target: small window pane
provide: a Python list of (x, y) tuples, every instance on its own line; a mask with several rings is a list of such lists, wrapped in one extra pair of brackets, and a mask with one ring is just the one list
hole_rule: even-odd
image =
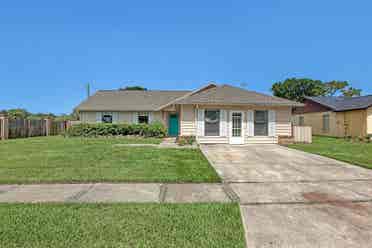
[(220, 134), (220, 111), (218, 110), (205, 110), (205, 127), (204, 125), (205, 132), (205, 136), (219, 136)]
[(240, 113), (233, 113), (232, 116), (232, 136), (235, 137), (241, 137), (242, 135), (242, 114)]
[(149, 122), (149, 116), (147, 112), (139, 112), (138, 115), (138, 123), (143, 124), (148, 124)]
[(111, 113), (103, 113), (102, 116), (102, 122), (105, 123), (112, 123), (113, 117)]
[(304, 116), (300, 116), (299, 119), (299, 126), (304, 126)]
[(329, 132), (330, 128), (330, 118), (329, 114), (325, 114), (324, 116), (323, 114), (323, 132)]

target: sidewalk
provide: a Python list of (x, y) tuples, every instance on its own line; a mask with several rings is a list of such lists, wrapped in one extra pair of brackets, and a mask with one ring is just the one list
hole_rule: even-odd
[(134, 202), (143, 203), (147, 202), (160, 203), (184, 203), (207, 202), (231, 202), (237, 200), (229, 186), (221, 184), (167, 184), (145, 183), (122, 183), (118, 184), (100, 183), (93, 183), (91, 184), (48, 184), (26, 185), (0, 185), (0, 202), (16, 203), (17, 202), (30, 203), (39, 202)]

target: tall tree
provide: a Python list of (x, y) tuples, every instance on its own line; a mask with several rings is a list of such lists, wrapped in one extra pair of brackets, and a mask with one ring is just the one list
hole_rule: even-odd
[(334, 80), (329, 82), (324, 83), (325, 88), (327, 96), (333, 96), (339, 93), (349, 85), (350, 84), (346, 81), (338, 81)]
[(118, 90), (138, 90), (147, 91), (147, 88), (145, 88), (141, 86), (126, 86), (125, 88), (121, 88)]
[(347, 87), (349, 88), (343, 89), (341, 91), (343, 95), (344, 96), (351, 97), (355, 96), (359, 96), (361, 95), (361, 91), (363, 90), (351, 87)]
[(303, 102), (305, 96), (315, 96), (326, 95), (327, 92), (322, 81), (318, 80), (314, 80), (305, 78), (289, 78), (282, 82), (277, 82), (273, 84), (271, 89), (274, 95), (278, 97), (286, 98), (287, 99), (296, 101)]

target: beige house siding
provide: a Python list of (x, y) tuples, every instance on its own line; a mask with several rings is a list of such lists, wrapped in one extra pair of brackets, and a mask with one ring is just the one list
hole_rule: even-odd
[(292, 123), (291, 125), (292, 109), (290, 108), (285, 108), (281, 109), (277, 109), (276, 112), (276, 135), (279, 136), (292, 136)]
[(96, 121), (96, 112), (80, 112), (80, 118), (81, 122), (86, 123), (95, 123)]
[(372, 107), (371, 107), (367, 109), (367, 135), (372, 135)]
[(346, 128), (346, 135), (349, 136), (366, 136), (367, 134), (367, 111), (365, 110), (354, 110), (352, 111), (348, 111), (344, 112), (344, 117)]
[[(312, 128), (312, 133), (315, 135), (322, 135), (339, 137), (343, 136), (344, 123), (344, 119), (342, 115), (342, 113), (338, 113), (330, 111), (326, 112), (321, 112), (309, 113), (298, 115), (294, 118), (296, 119), (295, 123), (298, 124), (298, 120), (300, 116), (304, 116), (304, 126), (311, 126)], [(325, 115), (328, 114), (329, 116), (329, 131), (325, 131), (323, 128), (323, 116)]]
[(196, 135), (196, 129), (195, 112), (195, 108), (192, 106), (194, 105), (181, 105), (180, 112), (180, 135), (185, 136), (192, 136)]
[[(363, 136), (367, 135), (367, 110), (352, 110), (354, 111), (336, 112), (331, 111), (327, 112), (305, 113), (307, 114), (296, 115), (294, 122), (298, 124), (299, 117), (302, 116), (304, 117), (304, 126), (311, 126), (313, 134), (318, 135), (322, 135), (338, 137), (351, 136)], [(323, 115), (329, 114), (330, 118), (330, 127), (328, 132), (323, 130)]]

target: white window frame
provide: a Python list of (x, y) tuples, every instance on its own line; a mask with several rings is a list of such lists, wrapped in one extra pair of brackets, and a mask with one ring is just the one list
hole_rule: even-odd
[(140, 117), (145, 117), (143, 116), (147, 117), (147, 123), (141, 123), (144, 124), (149, 124), (150, 122), (150, 113), (148, 112), (138, 112), (137, 115), (137, 123), (140, 124)]
[[(113, 123), (114, 121), (114, 113), (112, 112), (102, 112), (101, 117), (101, 123)], [(104, 119), (105, 116), (111, 116), (111, 122), (105, 122)]]

